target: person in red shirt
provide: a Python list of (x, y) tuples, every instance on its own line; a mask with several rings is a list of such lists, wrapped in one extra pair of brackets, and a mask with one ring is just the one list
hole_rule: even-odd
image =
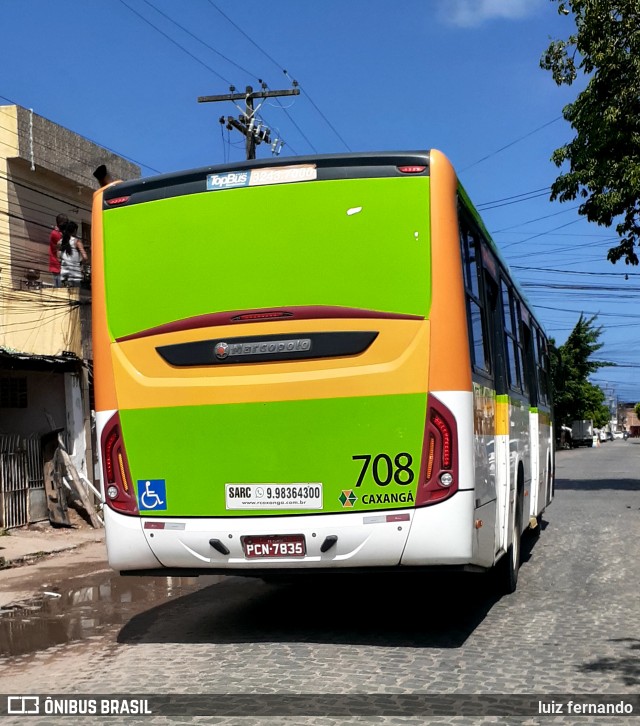
[(49, 241), (49, 270), (53, 277), (55, 288), (60, 287), (60, 273), (61, 267), (58, 252), (58, 245), (62, 237), (62, 229), (68, 221), (67, 215), (61, 213), (56, 216), (56, 227), (51, 231)]

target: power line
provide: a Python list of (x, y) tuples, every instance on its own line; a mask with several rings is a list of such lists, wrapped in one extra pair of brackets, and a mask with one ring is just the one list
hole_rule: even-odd
[[(79, 172), (77, 168), (79, 165), (85, 168), (89, 167), (88, 159), (72, 156), (68, 151), (61, 153), (59, 148), (46, 144), (42, 138), (39, 138), (34, 145), (53, 152), (56, 155), (72, 163), (69, 166), (61, 167), (62, 171), (73, 175)], [(8, 133), (12, 134), (17, 138), (16, 146), (19, 141), (20, 135), (12, 128), (0, 124), (0, 128)]]
[[(498, 208), (528, 201), (542, 197), (546, 197), (548, 193), (548, 189), (538, 193), (529, 193), (529, 196), (523, 195), (517, 195), (522, 198), (513, 197), (503, 200), (499, 200), (501, 203), (488, 202), (477, 206), (478, 211), (489, 211)], [(512, 201), (506, 201), (510, 199)]]
[(57, 197), (51, 194), (41, 187), (30, 186), (11, 177), (6, 176), (0, 173), (0, 178), (20, 187), (36, 193), (47, 198), (49, 198), (66, 205), (72, 206), (76, 209), (91, 213), (91, 209), (87, 207), (84, 207), (61, 197)]
[(532, 219), (528, 220), (525, 222), (516, 224), (509, 227), (497, 230), (492, 234), (496, 234), (507, 231), (538, 221), (563, 214), (568, 212), (579, 207), (581, 205), (576, 205), (557, 212), (546, 215)]
[(525, 139), (556, 122), (562, 119), (564, 117), (560, 116), (540, 126), (528, 133), (520, 137), (474, 162), (468, 166), (461, 169), (461, 173), (477, 165)]
[[(542, 232), (540, 233), (550, 237), (574, 237), (589, 238), (587, 237), (597, 238), (601, 240), (614, 240), (618, 238), (612, 237), (611, 234), (575, 233), (560, 233)], [(532, 234), (532, 230), (527, 232), (512, 232), (512, 235), (519, 235)], [(498, 232), (494, 232), (493, 235), (498, 234)]]
[(586, 292), (623, 292), (626, 296), (633, 295), (640, 295), (640, 287), (634, 287), (630, 288), (625, 286), (605, 285), (585, 285), (574, 283), (567, 283), (519, 282), (523, 288), (533, 289), (535, 288), (547, 290), (562, 290), (566, 292), (577, 291)]
[[(262, 53), (292, 82), (295, 82), (286, 69), (255, 41), (238, 25), (221, 10), (212, 0), (208, 0), (209, 4), (219, 13), (251, 43)], [(353, 151), (331, 122), (321, 110), (306, 90), (296, 80), (296, 83), (312, 105), (321, 117), (349, 152)], [(283, 106), (283, 109), (289, 118), (293, 121)], [(307, 138), (304, 139), (313, 147)], [(296, 127), (302, 133), (297, 124)]]
[[(629, 323), (611, 324), (607, 324), (604, 328), (605, 331), (612, 329), (623, 328), (629, 328), (627, 327), (638, 328), (638, 322), (631, 322)], [(573, 330), (576, 326), (564, 327), (557, 327), (554, 325), (546, 325), (547, 329), (553, 331), (569, 331)], [(617, 345), (612, 343), (605, 343), (608, 350)], [(628, 347), (628, 342), (621, 343), (625, 348)]]
[[(46, 228), (50, 232), (53, 228), (53, 224), (51, 221), (62, 211), (58, 208), (56, 209), (52, 207), (39, 207), (41, 208), (32, 207), (23, 203), (15, 204), (10, 199), (4, 198), (0, 195), (0, 205), (4, 205), (6, 209), (17, 206), (23, 211), (31, 213), (41, 219), (46, 217), (50, 223), (37, 222), (26, 218), (19, 215), (15, 215), (16, 218), (20, 218), (27, 223)], [(9, 214), (3, 210), (0, 210), (0, 214)], [(85, 222), (79, 214), (80, 222)], [(38, 243), (39, 239), (34, 239), (33, 242)], [(66, 212), (69, 217), (69, 210)]]
[(227, 62), (248, 75), (259, 80), (257, 75), (253, 73), (226, 56), (193, 33), (154, 5), (148, 0), (142, 0), (148, 5), (161, 15), (186, 33), (191, 37)]
[[(574, 309), (562, 309), (562, 313), (573, 313), (591, 316), (604, 317), (616, 317), (627, 318), (640, 319), (640, 314), (626, 313), (613, 313), (598, 311), (589, 311), (584, 309), (580, 310)], [(535, 307), (540, 309), (551, 310), (555, 312), (559, 312), (558, 306), (552, 307), (541, 305), (536, 305)]]
[(42, 317), (29, 321), (25, 321), (15, 324), (22, 325), (28, 325), (28, 327), (13, 329), (9, 331), (11, 334), (24, 333), (31, 333), (41, 329), (44, 323), (50, 323), (62, 319), (68, 315), (68, 311), (58, 311), (46, 317)]
[[(113, 149), (103, 143), (99, 142), (84, 134), (77, 134), (77, 132), (72, 132), (101, 148), (122, 158), (136, 165), (150, 170), (159, 174), (162, 172), (152, 166), (139, 161), (123, 153)], [(27, 106), (0, 94), (0, 98), (12, 105), (18, 106), (22, 108), (27, 108)], [(44, 147), (59, 153), (59, 149), (45, 144), (41, 140), (40, 144)], [(39, 114), (38, 115), (51, 123), (58, 125), (57, 123)], [(79, 161), (84, 161), (77, 157), (73, 157), (66, 153), (66, 156), (71, 159), (75, 159)], [(7, 130), (16, 133), (13, 129), (5, 129)]]
[(212, 0), (208, 0), (209, 4), (243, 35), (251, 43), (261, 52), (280, 70), (282, 70), (282, 66), (259, 45), (238, 25), (217, 6)]
[(514, 265), (510, 265), (510, 269), (516, 269), (520, 270), (546, 272), (591, 276), (614, 276), (616, 277), (625, 276), (625, 279), (632, 277), (640, 277), (640, 273), (610, 272), (597, 272), (581, 271), (562, 269), (539, 267), (533, 267)]
[[(549, 232), (545, 232), (533, 235), (525, 239), (506, 244), (501, 246), (501, 249), (504, 250), (517, 245), (523, 244), (539, 237), (546, 235)], [(550, 232), (570, 226), (582, 220), (578, 219), (551, 229)]]
[[(82, 216), (80, 213), (85, 211), (88, 215), (90, 210), (78, 204), (76, 200), (70, 197), (66, 200), (60, 199), (54, 204), (46, 198), (41, 202), (38, 200), (41, 193), (37, 188), (28, 188), (31, 194), (31, 198), (28, 197), (15, 190), (12, 190), (5, 194), (0, 193), (0, 202), (6, 204), (5, 208), (17, 207), (22, 211), (27, 211), (32, 212), (39, 218), (45, 217), (52, 220), (58, 213), (70, 213)], [(22, 197), (27, 197), (29, 203), (28, 205)], [(16, 180), (10, 178), (10, 183), (14, 183)], [(7, 178), (0, 175), (0, 178)], [(65, 209), (61, 209), (64, 205)]]
[(187, 49), (181, 44), (129, 5), (123, 0), (119, 0), (120, 3), (137, 16), (144, 22), (155, 30), (198, 63), (229, 85), (231, 82)]
[[(299, 84), (300, 88), (321, 117), (323, 119), (349, 152), (353, 151), (347, 143), (327, 117), (321, 110), (310, 95), (303, 86)], [(289, 80), (293, 80), (286, 70), (283, 69), (284, 74)]]
[(502, 198), (496, 200), (492, 200), (488, 202), (480, 203), (476, 206), (483, 206), (488, 205), (519, 198), (540, 192), (544, 192), (549, 191), (550, 187), (545, 187), (514, 195), (508, 197)]
[[(575, 258), (576, 252), (574, 248), (565, 246), (549, 249), (541, 249), (537, 251), (516, 253), (511, 252), (508, 256), (510, 260), (515, 261), (542, 254), (546, 256), (553, 255), (557, 255), (569, 253)], [(603, 244), (603, 240), (595, 240), (597, 241), (586, 243), (580, 247), (580, 252), (583, 260), (584, 259), (583, 249), (596, 247), (600, 248)], [(593, 258), (595, 260), (602, 260), (601, 254)], [(537, 244), (555, 244), (551, 241), (546, 243), (540, 242)], [(577, 260), (574, 264), (579, 264), (582, 260)]]
[[(294, 119), (288, 111), (288, 109), (282, 105), (282, 103), (279, 98), (276, 98), (276, 102), (279, 104), (280, 108), (285, 114), (289, 120), (296, 129), (307, 143), (313, 151), (314, 153), (318, 153), (316, 148), (314, 145)], [(299, 85), (298, 83), (298, 87), (302, 90)]]
[[(147, 0), (143, 0), (146, 4), (161, 15), (167, 20), (201, 44), (206, 48), (246, 74), (257, 79), (265, 88), (265, 85), (258, 76), (234, 61), (197, 36), (187, 28)], [(124, 0), (119, 1), (144, 21), (199, 63), (231, 86), (232, 84), (219, 73), (192, 53), (183, 45), (163, 31), (145, 17), (129, 6)], [(265, 139), (257, 139), (253, 132), (254, 114), (251, 113), (250, 120), (244, 132), (247, 137), (247, 158), (255, 158), (254, 145)], [(269, 92), (274, 96), (283, 94), (283, 92)], [(247, 106), (247, 115), (249, 115), (249, 106)]]

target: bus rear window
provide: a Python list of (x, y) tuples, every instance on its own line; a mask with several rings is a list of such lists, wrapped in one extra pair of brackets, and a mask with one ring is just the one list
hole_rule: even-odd
[(414, 178), (351, 179), (235, 189), (180, 196), (108, 210), (104, 215), (105, 274), (107, 282), (107, 314), (112, 337), (118, 338), (173, 321), (209, 313), (313, 305), (351, 307), (427, 317), (430, 303), (429, 177)]

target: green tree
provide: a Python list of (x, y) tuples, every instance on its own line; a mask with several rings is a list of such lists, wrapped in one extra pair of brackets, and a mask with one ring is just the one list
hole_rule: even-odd
[(587, 86), (562, 113), (576, 133), (575, 139), (555, 150), (551, 158), (559, 168), (568, 162), (568, 171), (561, 173), (552, 185), (551, 199), (567, 200), (583, 199), (578, 211), (591, 222), (610, 227), (616, 219), (616, 231), (620, 239), (619, 244), (608, 251), (608, 259), (614, 263), (621, 259), (627, 264), (637, 265), (639, 261), (635, 249), (640, 243), (640, 3), (636, 0), (550, 0), (557, 3), (560, 15), (573, 15), (576, 31), (566, 40), (553, 40), (540, 60), (541, 67), (552, 72), (553, 78), (558, 85), (571, 85), (580, 73), (589, 78)]
[(639, 419), (640, 417), (640, 403), (636, 403), (634, 410)]
[(607, 424), (610, 418), (610, 413), (605, 403), (605, 395), (601, 388), (588, 380), (589, 375), (601, 368), (614, 364), (592, 360), (593, 354), (602, 348), (603, 344), (598, 342), (603, 329), (594, 325), (597, 316), (586, 318), (581, 315), (576, 325), (563, 345), (556, 347), (553, 339), (550, 353), (552, 390), (554, 397), (555, 423), (557, 431), (561, 424), (570, 425), (573, 420), (592, 419), (598, 428)]

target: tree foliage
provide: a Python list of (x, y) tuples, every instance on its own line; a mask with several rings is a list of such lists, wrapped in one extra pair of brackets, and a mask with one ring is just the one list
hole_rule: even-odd
[(550, 353), (552, 386), (554, 399), (556, 431), (561, 424), (570, 425), (573, 420), (592, 419), (597, 427), (601, 427), (609, 423), (610, 413), (605, 403), (605, 395), (601, 388), (588, 380), (588, 376), (599, 369), (614, 364), (592, 360), (592, 355), (604, 345), (598, 342), (603, 328), (594, 326), (596, 315), (588, 319), (581, 315), (576, 325), (563, 345), (556, 347), (553, 340)]
[(640, 402), (635, 404), (634, 410), (639, 419), (640, 417)]
[(614, 263), (621, 259), (627, 264), (637, 265), (639, 261), (635, 249), (640, 243), (640, 2), (636, 0), (551, 0), (559, 3), (558, 12), (563, 15), (573, 14), (577, 31), (566, 40), (553, 40), (540, 60), (541, 67), (552, 72), (553, 78), (558, 85), (571, 85), (580, 72), (589, 78), (587, 87), (562, 112), (576, 133), (575, 138), (555, 151), (551, 158), (559, 168), (568, 162), (569, 170), (560, 174), (553, 184), (551, 198), (566, 201), (582, 198), (579, 213), (592, 222), (609, 227), (616, 221), (616, 231), (620, 239), (619, 244), (608, 251), (608, 259)]

